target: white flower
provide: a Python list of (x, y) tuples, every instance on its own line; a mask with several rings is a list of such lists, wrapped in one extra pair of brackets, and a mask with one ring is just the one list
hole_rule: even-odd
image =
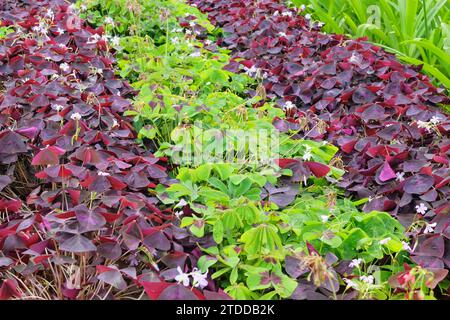
[(430, 120), (429, 122), (434, 125), (436, 125), (440, 123), (441, 122), (441, 118), (437, 116), (433, 116)]
[(391, 239), (392, 238), (389, 237), (385, 238), (379, 241), (380, 244), (383, 245), (387, 244)]
[(269, 75), (267, 72), (264, 72), (262, 76), (263, 79), (267, 79)]
[(191, 30), (187, 30), (184, 32), (188, 35), (191, 35), (192, 34)]
[(191, 54), (189, 55), (192, 57), (200, 57), (201, 55), (200, 51), (197, 51)]
[(175, 211), (174, 213), (177, 218), (179, 218), (185, 213), (182, 211)]
[(57, 31), (58, 35), (61, 35), (65, 33), (65, 30), (59, 27), (58, 27)]
[(285, 111), (289, 111), (295, 108), (295, 105), (290, 101), (286, 101), (284, 107), (283, 105), (283, 110)]
[(311, 19), (311, 15), (310, 14), (306, 14), (304, 17), (306, 18), (304, 19), (310, 20)]
[(114, 27), (115, 25), (114, 20), (110, 17), (108, 15), (105, 19), (105, 23), (108, 24), (112, 24), (110, 25)]
[(286, 11), (282, 13), (282, 16), (287, 16), (291, 17), (292, 16), (292, 12), (288, 11)]
[(324, 22), (319, 22), (317, 23), (318, 27), (323, 27), (324, 26)]
[(190, 21), (189, 24), (190, 27), (194, 27), (196, 25), (194, 21)]
[(416, 205), (416, 212), (422, 215), (424, 215), (428, 209), (424, 204), (425, 203), (420, 203), (420, 205)]
[(210, 46), (208, 45), (212, 44), (212, 41), (208, 39), (204, 41), (205, 45)]
[(73, 120), (77, 120), (77, 121), (81, 119), (81, 114), (77, 113), (74, 113), (69, 117)]
[(171, 39), (172, 44), (176, 44), (180, 42), (179, 41), (178, 37), (175, 37)]
[(287, 37), (287, 34), (284, 32), (279, 32), (278, 35), (280, 37)]
[(52, 106), (54, 110), (55, 109), (58, 113), (59, 112), (63, 109), (63, 106), (61, 105), (55, 104)]
[(305, 145), (305, 150), (306, 148), (304, 155), (303, 154), (302, 158), (304, 161), (309, 161), (311, 159), (312, 155), (311, 151), (311, 147), (307, 145)]
[(110, 174), (106, 172), (100, 171), (98, 172), (98, 176), (110, 176)]
[(353, 52), (351, 57), (349, 58), (349, 62), (352, 63), (357, 63), (359, 62), (359, 58), (358, 57), (355, 53), (356, 52)]
[(410, 246), (407, 242), (403, 241), (402, 240), (402, 244), (403, 250), (409, 251), (413, 251), (412, 250)]
[(53, 20), (54, 16), (54, 14), (53, 10), (49, 8), (46, 13), (45, 16)]
[(396, 180), (400, 182), (404, 180), (405, 180), (404, 175), (406, 174), (403, 172), (396, 172)]
[(360, 275), (360, 280), (368, 284), (373, 284), (374, 282), (374, 276), (372, 275), (367, 276), (363, 275), (361, 277)]
[(187, 205), (187, 202), (183, 199), (181, 199), (178, 204), (175, 205), (174, 208), (185, 207), (183, 206)]
[(350, 262), (349, 267), (354, 268), (354, 267), (358, 268), (363, 261), (363, 259), (359, 258), (358, 259), (354, 259)]
[(435, 228), (437, 224), (436, 222), (434, 223), (429, 224), (427, 223), (425, 227), (424, 234), (432, 233), (434, 232), (434, 228)]
[(91, 67), (91, 73), (95, 74), (93, 75), (97, 74), (102, 75), (103, 73), (103, 69), (94, 67)]
[(349, 279), (345, 278), (343, 278), (343, 280), (347, 285), (349, 287), (356, 289), (358, 289), (358, 287), (357, 283), (356, 283), (353, 281)]
[(177, 270), (179, 274), (176, 277), (175, 275), (175, 279), (178, 283), (182, 283), (185, 286), (189, 286), (189, 282), (190, 282), (189, 278), (189, 274), (184, 273), (181, 269), (179, 265), (177, 268)]
[(66, 63), (62, 63), (60, 66), (60, 69), (65, 72), (68, 72), (70, 70), (70, 66)]
[(329, 220), (329, 216), (325, 215), (322, 215), (320, 216), (323, 223), (325, 223)]
[(258, 73), (259, 71), (260, 73), (260, 69), (255, 67), (254, 65), (250, 68), (245, 68), (247, 67), (243, 68), (246, 70), (246, 74), (250, 76), (251, 76)]
[(274, 12), (274, 16), (276, 17), (279, 16), (279, 11), (278, 10)]
[(81, 11), (86, 11), (87, 10), (87, 6), (83, 4), (80, 6)]
[(97, 34), (94, 34), (88, 38), (87, 44), (94, 44), (98, 42), (98, 41), (102, 39), (102, 37), (101, 36)]
[(113, 125), (112, 126), (113, 128), (119, 125), (118, 121), (114, 118), (113, 119)]
[(115, 45), (115, 47), (120, 45), (120, 38), (121, 37), (115, 36), (111, 38), (111, 42), (114, 47)]
[(311, 159), (312, 155), (310, 151), (308, 151), (310, 150), (306, 151), (302, 157), (303, 160), (305, 161), (309, 161)]
[(303, 3), (300, 7), (300, 10), (303, 11), (307, 8), (306, 7)]
[(196, 268), (193, 268), (193, 272), (191, 273), (193, 280), (193, 286), (195, 287), (199, 287), (202, 289), (208, 285), (208, 281), (206, 280), (208, 272), (207, 270), (204, 274), (200, 273), (202, 272)]
[(432, 125), (428, 122), (423, 121), (419, 120), (418, 119), (417, 124), (418, 128), (424, 128), (428, 130), (426, 131), (430, 131)]

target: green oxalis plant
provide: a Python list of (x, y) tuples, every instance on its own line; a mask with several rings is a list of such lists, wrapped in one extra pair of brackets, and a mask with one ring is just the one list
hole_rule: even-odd
[[(198, 109), (213, 99), (226, 101), (244, 92), (254, 80), (244, 74), (234, 74), (222, 68), (231, 60), (226, 51), (219, 48), (214, 52), (204, 50), (205, 43), (213, 42), (217, 31), (199, 11), (181, 1), (165, 0), (158, 1), (116, 0), (103, 1), (93, 0), (82, 3), (89, 9), (85, 16), (91, 24), (100, 26), (105, 24), (105, 16), (111, 17), (115, 23), (106, 27), (109, 34), (120, 36), (120, 46), (115, 47), (118, 60), (119, 74), (129, 80), (133, 87), (141, 91), (135, 101), (136, 111), (132, 111), (127, 114), (135, 117), (135, 125), (139, 133), (139, 139), (155, 144), (155, 148), (164, 143), (170, 141), (170, 132), (184, 119), (190, 117), (193, 109)], [(195, 32), (192, 27), (184, 29), (180, 27), (178, 19), (187, 16), (194, 17)], [(199, 41), (195, 31), (204, 32), (207, 36), (207, 40)]]
[[(159, 187), (159, 196), (166, 204), (184, 202), (195, 212), (190, 216), (183, 216), (182, 212), (175, 213), (181, 218), (180, 227), (187, 227), (193, 235), (199, 238), (212, 233), (216, 246), (201, 248), (205, 254), (198, 260), (198, 267), (204, 272), (212, 269), (212, 278), (218, 280), (219, 286), (236, 299), (257, 299), (290, 298), (297, 286), (297, 280), (289, 275), (285, 270), (285, 257), (301, 257), (307, 250), (307, 243), (313, 246), (320, 255), (333, 254), (341, 260), (361, 259), (366, 263), (373, 263), (387, 255), (394, 255), (403, 250), (404, 227), (386, 213), (381, 212), (361, 213), (352, 201), (337, 197), (336, 190), (328, 186), (319, 186), (313, 183), (308, 186), (298, 185), (298, 196), (288, 207), (280, 208), (274, 203), (261, 199), (262, 188), (266, 183), (275, 184), (287, 171), (275, 167), (266, 168), (256, 172), (245, 172), (239, 165), (223, 164), (204, 164), (194, 168), (182, 168), (176, 178), (180, 181), (167, 188)], [(335, 278), (336, 293), (343, 280), (338, 278), (336, 273), (329, 269), (328, 275)], [(308, 258), (298, 260), (308, 268)], [(313, 278), (315, 270), (311, 266), (310, 272)], [(379, 286), (373, 286), (373, 290), (380, 290)]]

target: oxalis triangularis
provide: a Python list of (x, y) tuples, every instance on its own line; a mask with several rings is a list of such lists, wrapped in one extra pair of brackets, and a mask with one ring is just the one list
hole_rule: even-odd
[(274, 119), (274, 125), (282, 132), (297, 132), (294, 138), (303, 137), (331, 142), (340, 148), (340, 160), (347, 172), (339, 184), (355, 197), (368, 199), (364, 206), (365, 211), (377, 210), (390, 212), (408, 227), (408, 234), (415, 238), (416, 246), (411, 259), (426, 268), (450, 268), (450, 198), (449, 141), (450, 119), (439, 106), (449, 104), (449, 99), (444, 94), (444, 89), (433, 86), (427, 77), (420, 73), (420, 68), (399, 63), (394, 56), (362, 39), (349, 39), (342, 35), (320, 33), (321, 24), (301, 15), (301, 9), (292, 9), (285, 6), (282, 1), (270, 0), (257, 1), (253, 0), (190, 0), (189, 2), (208, 15), (210, 21), (224, 31), (223, 37), (216, 43), (231, 50), (234, 59), (225, 69), (236, 72), (243, 72), (260, 78), (268, 98), (277, 100), (279, 107), (286, 110), (287, 120)]
[(213, 284), (201, 291), (188, 289), (175, 283), (164, 282), (159, 272), (169, 267), (174, 268), (188, 261), (195, 267), (199, 252), (188, 233), (170, 223), (174, 216), (170, 209), (160, 210), (152, 189), (159, 183), (167, 184), (166, 159), (155, 157), (136, 143), (136, 133), (124, 112), (131, 109), (130, 98), (136, 94), (127, 82), (115, 77), (113, 44), (102, 28), (94, 29), (78, 19), (74, 6), (62, 0), (43, 0), (25, 4), (15, 1), (3, 2), (0, 11), (1, 26), (8, 26), (14, 30), (0, 41), (0, 80), (3, 85), (0, 100), (0, 266), (1, 275), (0, 299), (27, 297), (54, 299), (134, 298), (142, 296), (145, 289), (152, 298), (163, 296), (169, 299), (195, 294), (200, 299), (216, 294)]

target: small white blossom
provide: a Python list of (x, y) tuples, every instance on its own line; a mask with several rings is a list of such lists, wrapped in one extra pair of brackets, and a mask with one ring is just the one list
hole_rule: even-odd
[(63, 109), (63, 106), (58, 104), (55, 104), (52, 106), (54, 110), (55, 109), (58, 113), (59, 112)]
[(54, 18), (54, 14), (53, 10), (49, 8), (45, 14), (45, 16), (51, 19), (52, 21)]
[(68, 72), (70, 70), (70, 66), (66, 63), (62, 63), (60, 66), (60, 69), (65, 72)]
[(310, 151), (306, 151), (302, 157), (303, 160), (305, 161), (309, 161), (311, 159), (312, 155)]
[(419, 120), (418, 119), (417, 124), (418, 128), (423, 128), (427, 130), (428, 131), (430, 131), (432, 127), (432, 124), (431, 123)]
[(175, 205), (174, 208), (178, 208), (183, 207), (188, 204), (187, 203), (184, 199), (181, 199), (178, 204)]
[(189, 55), (192, 57), (200, 57), (201, 55), (200, 51), (197, 51), (191, 54)]
[(57, 31), (58, 35), (61, 35), (65, 33), (65, 30), (59, 27), (58, 27)]
[(347, 285), (349, 287), (356, 289), (358, 289), (358, 284), (351, 280), (346, 278), (343, 278), (343, 280)]
[(326, 215), (322, 215), (320, 216), (323, 223), (324, 223), (328, 222), (329, 218), (330, 217)]
[(295, 105), (290, 101), (286, 101), (284, 107), (283, 105), (283, 110), (285, 111), (289, 111), (295, 108)]
[(304, 11), (306, 8), (307, 7), (303, 4), (302, 4), (299, 9), (302, 11)]
[(110, 17), (108, 15), (105, 19), (105, 24), (110, 24), (113, 28), (115, 25), (114, 20)]
[(212, 41), (208, 39), (204, 41), (205, 45), (207, 45), (208, 46), (212, 44)]
[(349, 267), (354, 268), (354, 267), (358, 268), (363, 261), (363, 259), (359, 258), (358, 259), (354, 259), (350, 262)]
[(113, 117), (113, 122), (112, 126), (113, 128), (118, 126), (119, 125), (118, 121), (114, 118)]
[(351, 57), (349, 58), (349, 62), (352, 63), (356, 64), (359, 63), (359, 57), (354, 53), (356, 52), (353, 52)]
[(94, 44), (98, 42), (98, 41), (102, 39), (102, 37), (101, 36), (97, 34), (94, 34), (88, 38), (87, 44)]
[(180, 265), (179, 267), (178, 265), (177, 270), (179, 274), (175, 276), (175, 280), (179, 283), (181, 283), (185, 286), (189, 286), (189, 282), (190, 282), (189, 278), (189, 274), (185, 273), (181, 270)]
[(396, 180), (400, 182), (404, 180), (405, 180), (404, 175), (406, 174), (403, 172), (396, 172)]
[(433, 116), (430, 120), (429, 122), (434, 125), (438, 125), (441, 121), (441, 118), (437, 116)]
[(360, 280), (368, 284), (373, 284), (374, 282), (374, 276), (372, 275), (367, 276), (363, 275), (360, 278)]
[(204, 274), (200, 273), (202, 272), (196, 268), (193, 268), (193, 270), (191, 274), (193, 279), (193, 286), (202, 289), (208, 285), (208, 281), (206, 280), (208, 272), (207, 270)]
[(305, 161), (309, 161), (311, 158), (312, 156), (311, 149), (312, 148), (307, 145), (305, 147), (305, 150), (306, 148), (304, 155), (303, 154), (302, 159)]
[(391, 239), (392, 238), (389, 237), (385, 238), (379, 241), (380, 244), (383, 245), (387, 244)]
[(110, 174), (106, 172), (100, 171), (98, 172), (98, 176), (110, 176)]
[(171, 39), (172, 44), (176, 44), (180, 42), (179, 41), (178, 37), (175, 37)]
[(304, 19), (310, 20), (311, 19), (311, 15), (310, 14), (306, 14), (304, 17), (306, 18)]
[(191, 30), (187, 30), (184, 32), (188, 35), (191, 35), (192, 34)]
[(292, 12), (288, 11), (286, 11), (282, 13), (282, 16), (287, 16), (292, 17)]
[(189, 24), (190, 27), (194, 27), (196, 25), (194, 21), (190, 21)]
[(82, 115), (78, 113), (74, 113), (69, 117), (73, 120), (77, 120), (77, 121), (81, 119), (82, 116), (80, 116)]
[(424, 234), (432, 233), (434, 232), (434, 228), (435, 228), (437, 224), (436, 222), (434, 223), (430, 223), (432, 224), (427, 223), (425, 227)]
[(407, 242), (403, 241), (402, 240), (402, 244), (403, 250), (409, 251), (413, 251), (412, 250), (410, 246)]
[(416, 212), (422, 215), (424, 215), (428, 209), (424, 204), (425, 203), (420, 203), (420, 205), (416, 205), (415, 210), (416, 208)]
[(276, 17), (279, 16), (279, 11), (278, 10), (274, 12), (274, 16)]
[(185, 213), (182, 211), (175, 211), (174, 213), (177, 218), (179, 218)]
[(115, 36), (111, 38), (111, 41), (112, 45), (116, 47), (120, 45), (120, 37), (116, 36)]
[(80, 6), (81, 11), (86, 11), (87, 10), (87, 6), (83, 4)]
[(279, 32), (278, 35), (280, 37), (287, 37), (287, 34), (284, 32)]

